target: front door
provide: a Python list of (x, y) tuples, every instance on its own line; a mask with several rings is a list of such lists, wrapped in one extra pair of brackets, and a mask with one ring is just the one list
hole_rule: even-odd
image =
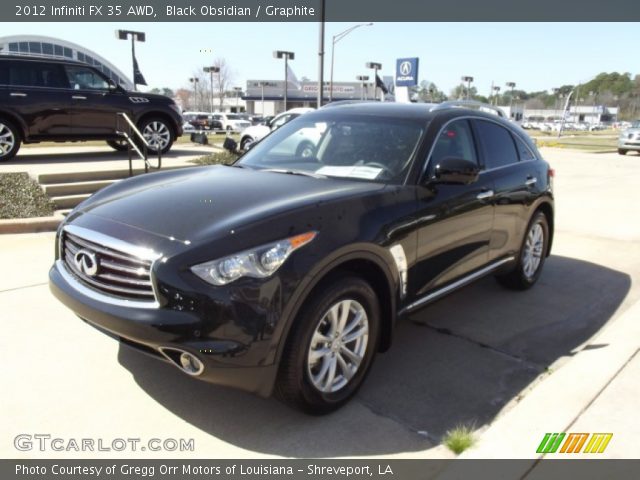
[[(489, 259), (489, 244), (492, 232), (494, 209), (492, 198), (493, 194), (493, 180), (480, 174), (479, 181), (469, 185), (430, 185), (426, 180), (426, 186), (418, 186), (418, 234), (417, 263), (410, 275), (410, 282), (413, 286), (413, 294), (417, 299), (435, 288), (440, 287), (486, 264)], [(427, 164), (425, 179), (431, 178), (436, 165), (443, 159), (449, 157), (459, 158), (478, 163), (478, 155), (469, 121), (465, 119), (456, 119), (447, 124), (439, 133)]]

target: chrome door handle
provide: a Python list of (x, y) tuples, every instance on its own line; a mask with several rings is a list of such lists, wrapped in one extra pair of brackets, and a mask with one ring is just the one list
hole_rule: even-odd
[(25, 93), (15, 92), (11, 92), (10, 95), (12, 97), (27, 97), (27, 94)]
[(526, 179), (525, 184), (527, 186), (531, 186), (536, 184), (537, 182), (537, 178), (535, 177), (530, 177)]
[(494, 191), (492, 190), (486, 190), (488, 191), (484, 191), (478, 194), (477, 197), (478, 200), (482, 200), (490, 198), (494, 196)]
[(85, 100), (88, 98), (85, 96), (75, 95), (71, 97), (73, 98), (71, 99), (80, 100)]

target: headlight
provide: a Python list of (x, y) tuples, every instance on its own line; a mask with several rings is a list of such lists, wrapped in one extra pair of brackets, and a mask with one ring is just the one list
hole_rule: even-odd
[(225, 285), (241, 277), (265, 278), (273, 274), (287, 259), (291, 253), (312, 241), (318, 232), (308, 232), (292, 237), (216, 260), (193, 266), (191, 271), (205, 281), (214, 285)]

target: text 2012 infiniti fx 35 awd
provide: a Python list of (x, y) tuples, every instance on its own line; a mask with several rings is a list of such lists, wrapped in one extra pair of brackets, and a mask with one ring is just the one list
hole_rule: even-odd
[[(186, 373), (205, 380), (266, 395), (273, 393), (289, 404), (311, 413), (330, 412), (348, 401), (362, 383), (377, 352), (389, 349), (396, 319), (484, 275), (492, 274), (507, 287), (525, 290), (537, 281), (551, 246), (553, 231), (552, 171), (524, 132), (494, 113), (448, 105), (410, 105), (365, 103), (333, 106), (300, 116), (260, 141), (233, 166), (198, 167), (134, 177), (105, 188), (77, 207), (58, 230), (57, 259), (49, 274), (52, 292), (82, 319), (132, 345), (175, 364)], [(316, 143), (301, 156), (298, 143), (312, 138)]]

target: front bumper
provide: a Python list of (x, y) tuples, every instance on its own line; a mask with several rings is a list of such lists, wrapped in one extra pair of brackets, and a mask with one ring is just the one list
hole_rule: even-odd
[(631, 150), (640, 150), (640, 133), (633, 133), (629, 134), (625, 133), (620, 136), (618, 140), (618, 148), (622, 149)]
[(260, 340), (259, 336), (254, 343), (244, 344), (235, 341), (208, 335), (203, 328), (203, 320), (197, 312), (176, 310), (168, 308), (141, 308), (104, 303), (84, 293), (82, 287), (58, 260), (51, 269), (49, 275), (49, 285), (54, 296), (84, 320), (127, 344), (178, 366), (178, 363), (161, 354), (160, 348), (177, 349), (190, 353), (198, 358), (204, 365), (203, 371), (196, 378), (221, 385), (236, 388), (266, 396), (271, 394), (277, 372), (277, 365), (242, 365), (239, 360), (235, 366), (234, 358), (245, 358)]

